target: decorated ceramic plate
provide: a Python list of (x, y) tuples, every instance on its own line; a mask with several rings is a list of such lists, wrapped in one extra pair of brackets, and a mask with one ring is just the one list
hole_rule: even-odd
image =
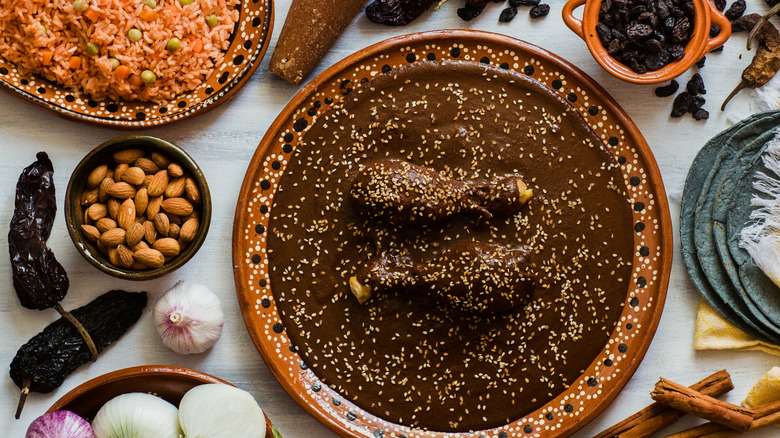
[[(231, 98), (251, 76), (259, 65), (268, 46), (273, 25), (273, 0), (243, 0), (238, 3), (239, 16), (228, 39), (229, 47), (223, 53), (223, 59), (214, 66), (210, 74), (192, 90), (178, 94), (173, 98), (157, 102), (153, 99), (145, 102), (136, 100), (95, 99), (82, 91), (76, 91), (36, 75), (21, 75), (14, 64), (6, 59), (6, 54), (0, 53), (0, 88), (8, 92), (13, 96), (55, 112), (64, 117), (98, 124), (128, 128), (137, 128), (161, 125), (202, 113), (215, 107)], [(151, 42), (149, 47), (166, 52), (168, 45), (163, 42)], [(180, 51), (189, 46), (182, 36)], [(146, 31), (148, 24), (136, 24)], [(160, 2), (158, 8), (167, 8), (166, 3)], [(157, 16), (165, 16), (165, 11)], [(69, 3), (62, 8), (70, 7)]]
[(235, 214), (233, 254), (238, 297), (249, 333), (269, 367), (291, 396), (318, 419), (344, 437), (567, 436), (594, 418), (614, 399), (638, 366), (654, 334), (663, 307), (671, 264), (672, 236), (666, 196), (654, 158), (641, 134), (617, 104), (591, 79), (557, 56), (511, 37), (474, 31), (436, 31), (394, 38), (362, 50), (323, 72), (292, 99), (263, 138), (247, 171)]

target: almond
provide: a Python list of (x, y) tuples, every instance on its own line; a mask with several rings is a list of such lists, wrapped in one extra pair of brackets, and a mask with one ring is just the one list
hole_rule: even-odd
[(147, 188), (150, 197), (154, 197), (161, 196), (164, 192), (167, 187), (169, 178), (168, 177), (168, 172), (165, 170), (161, 170), (154, 175), (149, 184)]
[(144, 171), (139, 167), (129, 167), (122, 175), (122, 180), (132, 185), (141, 185), (143, 182), (146, 175)]
[(112, 198), (111, 198), (107, 200), (106, 205), (108, 212), (109, 217), (116, 220), (119, 209), (120, 204), (121, 204), (119, 200)]
[(201, 198), (200, 191), (196, 182), (191, 177), (187, 177), (185, 182), (185, 186), (186, 198), (192, 202), (198, 204), (201, 202)]
[(81, 227), (82, 233), (86, 239), (92, 242), (97, 242), (101, 234), (97, 228), (93, 226), (89, 225), (82, 225)]
[(151, 155), (151, 159), (160, 169), (167, 168), (170, 163), (170, 159), (164, 155), (157, 152), (152, 152)]
[(137, 149), (124, 149), (126, 150), (119, 151), (113, 154), (114, 162), (121, 164), (132, 164), (145, 155), (144, 151)]
[(136, 189), (131, 185), (125, 182), (116, 182), (109, 187), (106, 192), (110, 196), (122, 200), (126, 199), (131, 198), (135, 195)]
[(108, 213), (106, 205), (97, 203), (91, 205), (86, 209), (85, 216), (89, 218), (89, 219), (93, 221), (97, 221), (107, 216)]
[(120, 266), (120, 259), (118, 254), (118, 250), (115, 248), (109, 248), (108, 251), (108, 258), (110, 263), (115, 266)]
[(165, 256), (169, 257), (173, 257), (179, 254), (180, 250), (179, 244), (174, 238), (166, 237), (156, 240), (152, 246), (152, 248), (157, 250)]
[(120, 206), (117, 217), (117, 222), (120, 227), (126, 230), (135, 222), (136, 216), (136, 207), (134, 201), (131, 199), (126, 199)]
[(154, 219), (154, 223), (155, 227), (159, 234), (163, 236), (168, 236), (169, 231), (170, 227), (170, 223), (167, 215), (163, 213), (158, 213)]
[(121, 164), (120, 164), (115, 168), (114, 173), (113, 180), (116, 181), (121, 181), (122, 179), (123, 174), (129, 167), (129, 165), (125, 163)]
[(112, 229), (117, 228), (117, 222), (112, 219), (108, 217), (105, 217), (98, 220), (95, 225), (97, 229), (101, 234), (107, 231)]
[(90, 190), (88, 190), (82, 193), (80, 200), (80, 204), (83, 206), (88, 206), (95, 203), (99, 201), (99, 190), (97, 188)]
[(196, 238), (199, 227), (199, 220), (196, 218), (191, 218), (186, 221), (181, 227), (179, 234), (179, 238), (183, 241), (189, 243)]
[(170, 237), (175, 238), (173, 239), (178, 239), (180, 234), (180, 226), (177, 224), (170, 224), (168, 235)]
[(184, 177), (180, 177), (174, 179), (170, 181), (164, 193), (165, 196), (169, 198), (173, 198), (182, 196), (184, 194), (186, 181)]
[(98, 197), (100, 202), (106, 202), (109, 197), (108, 193), (108, 189), (114, 184), (114, 179), (106, 177), (101, 182), (99, 186), (98, 193)]
[(134, 222), (127, 230), (126, 237), (126, 241), (128, 246), (133, 247), (143, 240), (145, 233), (145, 229), (143, 225), (138, 222)]
[(106, 176), (108, 169), (108, 165), (100, 165), (94, 169), (90, 172), (87, 178), (87, 187), (90, 189), (96, 188)]
[(145, 157), (141, 157), (135, 162), (135, 166), (140, 168), (147, 174), (151, 174), (151, 175), (155, 174), (161, 170), (159, 166), (150, 159)]
[(136, 215), (139, 217), (143, 216), (146, 211), (149, 202), (148, 191), (146, 188), (141, 188), (136, 194), (134, 199), (136, 208)]
[(124, 245), (119, 245), (117, 249), (118, 257), (120, 265), (125, 268), (131, 268), (135, 262), (133, 252), (129, 248)]
[(106, 176), (106, 178), (110, 178), (113, 179), (114, 177), (114, 172), (110, 167), (107, 171)]
[(180, 216), (171, 214), (169, 214), (169, 222), (172, 224), (180, 225), (182, 224), (182, 220)]
[(161, 205), (163, 201), (162, 195), (157, 197), (153, 198), (152, 197), (149, 201), (146, 211), (147, 218), (153, 220), (156, 215), (160, 212)]
[(146, 240), (149, 244), (153, 244), (157, 237), (157, 232), (153, 222), (151, 221), (147, 221), (143, 223), (144, 231), (144, 235)]
[(147, 249), (150, 247), (149, 246), (146, 242), (142, 241), (141, 241), (136, 244), (137, 245), (133, 245), (132, 244), (131, 249), (135, 252), (141, 249)]
[(183, 216), (187, 216), (191, 214), (194, 209), (192, 204), (184, 198), (169, 198), (164, 200), (161, 205), (162, 210), (166, 212), (174, 215)]
[(108, 254), (108, 249), (99, 239), (96, 245), (96, 246), (101, 255), (107, 256)]
[(168, 172), (172, 177), (177, 178), (181, 177), (184, 175), (184, 171), (182, 167), (177, 163), (171, 163), (168, 167)]
[(147, 188), (151, 182), (153, 178), (154, 175), (146, 175), (143, 182), (141, 186), (144, 188)]
[(115, 228), (105, 232), (101, 234), (99, 241), (104, 244), (108, 248), (113, 248), (121, 244), (125, 243), (126, 231), (121, 228)]
[(150, 248), (145, 249), (141, 249), (135, 252), (134, 255), (135, 260), (142, 264), (151, 268), (158, 268), (162, 267), (165, 261), (164, 255), (157, 250)]

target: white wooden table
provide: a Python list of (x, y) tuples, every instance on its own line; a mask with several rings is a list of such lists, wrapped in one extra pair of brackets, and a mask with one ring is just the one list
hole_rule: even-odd
[[(6, 373), (17, 348), (59, 316), (52, 310), (39, 312), (22, 308), (13, 290), (8, 256), (0, 256), (0, 432), (5, 437), (22, 437), (29, 423), (66, 392), (89, 379), (120, 368), (149, 364), (165, 364), (194, 368), (221, 377), (252, 393), (286, 438), (332, 437), (336, 436), (298, 406), (274, 379), (249, 338), (236, 301), (232, 270), (231, 247), (233, 216), (242, 179), (252, 154), (269, 125), (298, 89), (269, 73), (267, 66), (291, 0), (276, 0), (276, 24), (268, 54), (253, 77), (231, 101), (202, 116), (143, 132), (164, 137), (186, 148), (203, 169), (211, 187), (214, 207), (210, 234), (198, 254), (186, 266), (163, 278), (140, 283), (115, 279), (95, 269), (80, 256), (68, 236), (62, 211), (64, 191), (74, 166), (92, 147), (126, 132), (69, 121), (0, 93), (0, 235), (6, 235), (12, 214), (15, 184), (22, 169), (34, 161), (36, 151), (46, 150), (53, 160), (60, 208), (49, 243), (70, 276), (71, 288), (62, 305), (72, 310), (111, 288), (150, 291), (150, 303), (181, 278), (208, 284), (221, 299), (227, 318), (221, 340), (209, 352), (194, 356), (180, 356), (163, 347), (152, 323), (150, 304), (139, 322), (116, 344), (107, 349), (96, 362), (79, 368), (52, 394), (31, 394), (20, 421), (13, 418), (19, 390)], [(468, 28), (497, 32), (520, 38), (562, 56), (598, 81), (622, 106), (644, 134), (658, 162), (668, 192), (675, 232), (674, 261), (666, 305), (657, 333), (641, 366), (614, 403), (600, 416), (574, 436), (589, 437), (650, 403), (649, 392), (660, 375), (687, 384), (725, 367), (731, 374), (736, 386), (726, 399), (739, 404), (755, 381), (773, 366), (780, 364), (780, 358), (757, 352), (693, 351), (694, 318), (700, 298), (689, 279), (680, 256), (678, 230), (679, 196), (689, 165), (705, 141), (748, 113), (749, 92), (744, 90), (723, 114), (718, 109), (724, 98), (739, 81), (740, 74), (753, 55), (744, 49), (744, 33), (732, 38), (722, 53), (708, 56), (702, 74), (708, 91), (706, 96), (710, 119), (700, 123), (687, 116), (681, 119), (669, 119), (672, 98), (661, 99), (654, 96), (654, 87), (633, 85), (615, 79), (598, 66), (582, 41), (565, 27), (560, 16), (563, 0), (552, 1), (552, 12), (544, 20), (531, 20), (525, 7), (510, 24), (497, 23), (502, 6), (491, 3), (481, 16), (467, 24), (455, 15), (464, 0), (452, 0), (436, 12), (430, 12), (406, 27), (386, 27), (371, 23), (361, 13), (320, 65), (315, 74), (355, 51), (390, 37), (420, 31), (452, 28)], [(747, 12), (765, 12), (764, 1), (750, 0)], [(696, 420), (685, 419), (669, 430), (677, 430), (694, 425)], [(778, 436), (777, 429), (753, 433), (754, 437)], [(682, 87), (694, 69), (680, 78)]]

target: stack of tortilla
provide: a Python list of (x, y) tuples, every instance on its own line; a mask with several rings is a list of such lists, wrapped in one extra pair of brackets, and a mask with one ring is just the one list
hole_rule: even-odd
[(770, 111), (751, 116), (719, 134), (708, 142), (696, 156), (686, 179), (681, 206), (680, 229), (683, 258), (692, 281), (709, 304), (731, 323), (756, 338), (775, 344), (780, 344), (780, 289), (753, 263), (749, 254), (739, 246), (741, 229), (749, 222), (752, 209), (750, 199), (759, 195), (752, 187), (756, 171), (768, 173), (760, 159), (769, 141), (774, 138), (780, 125), (780, 111)]

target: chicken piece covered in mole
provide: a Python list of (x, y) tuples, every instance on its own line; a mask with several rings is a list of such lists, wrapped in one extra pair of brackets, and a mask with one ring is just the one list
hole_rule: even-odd
[(461, 181), (449, 178), (429, 168), (400, 160), (388, 159), (375, 162), (363, 169), (354, 179), (351, 188), (351, 197), (363, 211), (373, 218), (381, 218), (396, 226), (412, 224), (421, 225), (433, 223), (462, 212), (476, 212), (486, 218), (516, 213), (534, 193), (518, 176), (510, 176), (493, 183), (480, 183), (472, 181)]
[(434, 259), (424, 262), (417, 262), (405, 256), (384, 252), (375, 256), (359, 267), (349, 282), (351, 291), (362, 305), (375, 293), (397, 288), (415, 293), (423, 293), (449, 308), (472, 314), (498, 314), (507, 312), (514, 308), (528, 296), (533, 286), (533, 274), (529, 268), (528, 249), (514, 249), (471, 241), (448, 249)]

